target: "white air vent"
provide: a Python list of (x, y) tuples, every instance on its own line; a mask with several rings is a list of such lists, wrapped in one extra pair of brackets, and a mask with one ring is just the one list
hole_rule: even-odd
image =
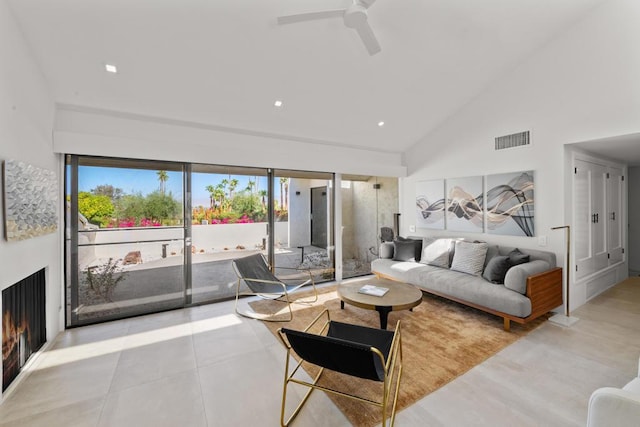
[(499, 150), (521, 146), (528, 145), (530, 144), (530, 131), (522, 132), (504, 136), (496, 137), (495, 140), (495, 150)]

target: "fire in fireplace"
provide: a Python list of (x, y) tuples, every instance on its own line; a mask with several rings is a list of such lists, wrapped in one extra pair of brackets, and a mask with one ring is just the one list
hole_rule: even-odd
[(2, 390), (5, 391), (10, 384), (17, 376), (30, 356), (42, 347), (46, 340), (45, 299), (45, 270), (43, 269), (2, 291), (2, 351), (3, 377)]

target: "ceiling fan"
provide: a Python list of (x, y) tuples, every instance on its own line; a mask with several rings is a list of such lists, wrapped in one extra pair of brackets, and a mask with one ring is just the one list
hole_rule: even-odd
[(353, 0), (353, 3), (347, 8), (297, 14), (277, 17), (277, 20), (280, 25), (320, 19), (342, 17), (346, 27), (354, 29), (358, 33), (370, 55), (374, 55), (382, 50), (380, 45), (367, 21), (367, 9), (377, 0)]

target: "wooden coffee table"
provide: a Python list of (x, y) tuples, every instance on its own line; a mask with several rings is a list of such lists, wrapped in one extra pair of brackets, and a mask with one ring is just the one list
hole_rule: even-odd
[[(337, 289), (337, 293), (341, 300), (341, 308), (344, 309), (344, 303), (368, 310), (374, 310), (379, 312), (381, 329), (387, 329), (388, 314), (392, 311), (405, 310), (411, 310), (422, 302), (422, 291), (418, 288), (410, 284), (379, 278), (366, 278), (340, 283)], [(358, 290), (366, 284), (390, 289), (384, 296), (380, 297), (359, 293)]]

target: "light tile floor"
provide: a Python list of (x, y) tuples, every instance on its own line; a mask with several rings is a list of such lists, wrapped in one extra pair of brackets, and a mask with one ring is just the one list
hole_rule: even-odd
[[(0, 426), (237, 426), (279, 426), (281, 387), (284, 364), (284, 349), (259, 321), (242, 318), (233, 314), (233, 302), (225, 302), (69, 330), (61, 333), (47, 351), (39, 356), (26, 377), (0, 407)], [(592, 391), (601, 386), (621, 386), (635, 375), (640, 351), (640, 278), (620, 284), (578, 309), (574, 314), (580, 321), (569, 329), (547, 323), (488, 360), (398, 414), (396, 424), (400, 426), (464, 426), (475, 425), (510, 426), (583, 426), (586, 421), (588, 399)], [(350, 423), (323, 393), (315, 392), (294, 424), (301, 426), (346, 426)], [(502, 327), (502, 321), (496, 317), (496, 328)]]

